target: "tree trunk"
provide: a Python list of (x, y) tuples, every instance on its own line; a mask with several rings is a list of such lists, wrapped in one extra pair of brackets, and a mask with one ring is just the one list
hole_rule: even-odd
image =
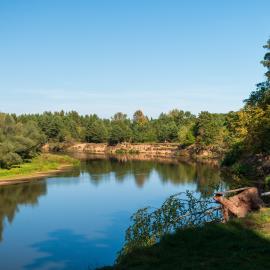
[[(238, 191), (242, 191), (236, 195), (233, 196), (228, 198), (224, 197), (224, 193), (216, 193), (214, 200), (221, 204), (222, 206), (222, 210), (225, 222), (226, 221), (228, 221), (230, 217), (240, 217), (238, 218), (244, 217), (250, 212), (255, 210), (259, 210), (263, 205), (263, 202), (260, 197), (258, 191), (258, 189), (254, 187), (251, 188), (241, 189)], [(224, 192), (226, 193), (230, 193), (230, 191), (228, 192)]]

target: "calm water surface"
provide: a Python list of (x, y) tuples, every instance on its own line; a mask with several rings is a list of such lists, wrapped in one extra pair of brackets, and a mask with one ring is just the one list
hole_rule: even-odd
[(104, 159), (90, 156), (82, 162), (81, 167), (54, 177), (50, 177), (43, 180), (19, 185), (0, 187), (0, 270), (32, 269), (69, 270), (93, 269), (98, 266), (112, 264), (123, 243), (125, 231), (129, 224), (129, 216), (140, 207), (149, 206), (159, 206), (168, 196), (188, 189), (200, 193), (205, 197), (209, 196), (223, 185), (219, 171), (208, 166), (202, 165), (179, 163), (161, 163), (150, 161), (135, 161), (119, 160), (112, 158)]

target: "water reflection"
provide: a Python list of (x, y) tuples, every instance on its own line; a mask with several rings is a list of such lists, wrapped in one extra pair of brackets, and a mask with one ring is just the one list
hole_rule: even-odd
[(16, 214), (19, 210), (19, 205), (28, 204), (33, 206), (38, 204), (38, 198), (41, 196), (46, 194), (47, 190), (45, 182), (31, 182), (33, 183), (17, 185), (3, 186), (0, 187), (0, 242), (2, 239), (2, 234), (4, 223), (5, 217), (11, 224)]
[[(48, 233), (48, 238), (44, 241), (35, 243), (31, 247), (44, 255), (41, 256), (35, 259), (29, 264), (24, 266), (25, 269), (59, 269), (63, 270), (78, 269), (87, 269), (90, 256), (92, 250), (98, 251), (99, 249), (95, 248), (95, 242), (90, 240), (86, 236), (78, 234), (68, 229), (63, 229)], [(87, 260), (85, 263), (85, 258)]]
[(169, 182), (175, 185), (194, 183), (197, 185), (197, 191), (206, 197), (212, 195), (214, 191), (220, 189), (221, 181), (220, 182), (221, 177), (219, 169), (215, 166), (196, 163), (179, 162), (171, 160), (167, 160), (167, 162), (145, 161), (130, 159), (121, 157), (111, 157), (91, 155), (87, 155), (87, 160), (82, 163), (82, 172), (89, 174), (91, 182), (96, 185), (100, 184), (105, 181), (109, 180), (112, 173), (117, 182), (122, 182), (132, 177), (138, 187), (143, 188), (144, 184), (149, 180), (149, 176), (153, 173), (157, 173), (159, 178), (164, 184)]
[(111, 248), (118, 249), (118, 241), (117, 236), (126, 229), (126, 225), (119, 221), (126, 218), (126, 213), (115, 213), (112, 225), (108, 227), (103, 237), (96, 239), (97, 238), (92, 239), (83, 234), (79, 234), (69, 229), (59, 229), (48, 233), (48, 236), (46, 240), (34, 243), (30, 246), (41, 255), (33, 260), (30, 264), (24, 265), (24, 269), (34, 270), (35, 269), (47, 269), (54, 270), (52, 269), (62, 270), (85, 269), (94, 269), (100, 266), (111, 263), (115, 258), (115, 254), (111, 253)]

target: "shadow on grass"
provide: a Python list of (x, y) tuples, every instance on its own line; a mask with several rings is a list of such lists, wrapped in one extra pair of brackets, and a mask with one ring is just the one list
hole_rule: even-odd
[(122, 258), (120, 263), (113, 267), (106, 267), (101, 269), (107, 269), (120, 270), (127, 269), (131, 270), (170, 269), (189, 269), (230, 270), (234, 269), (241, 270), (263, 270), (270, 269), (270, 262), (269, 258), (270, 252), (270, 242), (269, 233), (262, 232), (251, 227), (248, 220), (242, 221), (234, 221), (227, 224), (209, 224), (200, 228), (193, 228), (177, 231), (175, 234), (164, 237), (160, 243), (150, 247), (136, 250)]

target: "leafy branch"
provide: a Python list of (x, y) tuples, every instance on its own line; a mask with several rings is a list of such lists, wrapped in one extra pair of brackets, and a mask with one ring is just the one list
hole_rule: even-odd
[(132, 223), (126, 231), (124, 246), (120, 252), (117, 261), (119, 262), (122, 256), (137, 248), (150, 246), (158, 242), (165, 235), (173, 232), (180, 228), (199, 226), (209, 222), (220, 222), (222, 218), (221, 210), (220, 206), (217, 207), (214, 201), (200, 197), (196, 197), (193, 192), (187, 191), (173, 195), (166, 199), (160, 208), (147, 207), (140, 209), (131, 216)]

